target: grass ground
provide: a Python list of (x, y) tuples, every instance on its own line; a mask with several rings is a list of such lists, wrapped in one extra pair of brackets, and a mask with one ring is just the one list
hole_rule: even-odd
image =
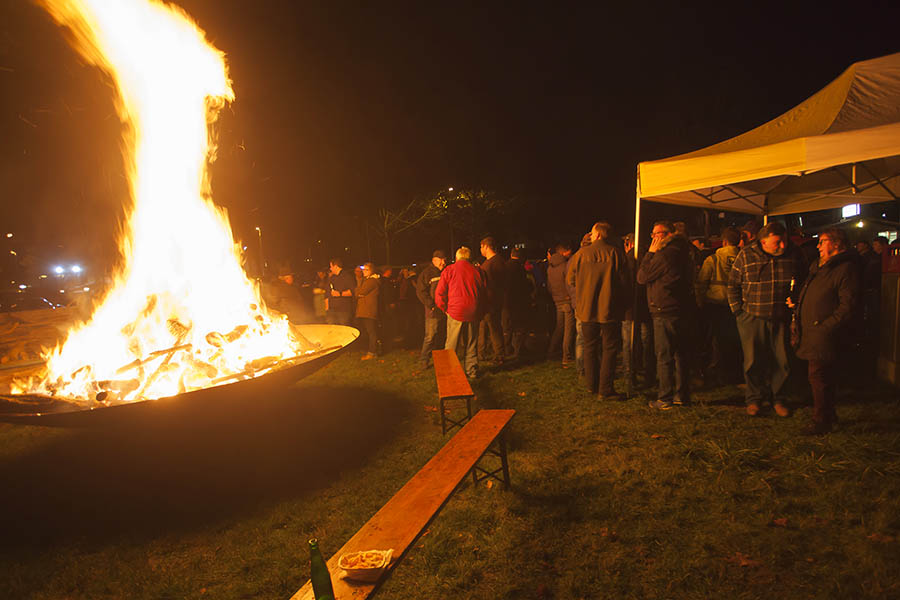
[[(792, 418), (748, 418), (742, 411), (739, 388), (727, 387), (697, 392), (698, 406), (656, 414), (641, 400), (601, 404), (580, 388), (573, 370), (543, 362), (487, 375), (475, 383), (479, 406), (517, 409), (509, 440), (513, 490), (467, 484), (454, 495), (377, 594), (383, 599), (772, 598), (900, 598), (900, 410), (896, 390), (873, 384), (839, 395), (840, 430), (821, 439), (798, 436), (810, 413), (802, 406)], [(444, 444), (436, 418), (434, 372), (418, 372), (414, 352), (397, 350), (377, 360), (360, 362), (360, 352), (351, 352), (289, 390), (170, 423), (126, 424), (113, 431), (77, 431), (0, 425), (0, 598), (289, 598), (308, 578), (306, 539), (319, 537), (326, 557), (335, 551)]]

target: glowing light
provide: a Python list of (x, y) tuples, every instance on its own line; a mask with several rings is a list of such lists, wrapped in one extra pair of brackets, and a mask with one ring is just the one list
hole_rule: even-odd
[(862, 228), (864, 227), (864, 223), (861, 219), (860, 221), (858, 221), (857, 226), (858, 228)]
[(17, 256), (17, 254), (14, 250), (10, 250), (10, 254), (14, 256)]
[(23, 290), (27, 288), (27, 285), (23, 284), (18, 285), (19, 289)]
[(87, 287), (87, 286), (83, 288), (83, 291), (86, 292), (90, 291), (90, 287)]
[(64, 267), (60, 266), (56, 266), (53, 270), (55, 274), (63, 274), (65, 271)]
[(48, 275), (44, 274), (43, 274), (39, 276), (40, 279), (44, 279), (48, 278)]
[(7, 233), (6, 236), (7, 238), (11, 238), (13, 237), (13, 233)]
[(129, 188), (123, 232), (119, 244), (122, 262), (108, 294), (87, 322), (70, 330), (64, 344), (46, 355), (47, 374), (39, 380), (14, 383), (13, 393), (29, 392), (55, 395), (92, 405), (100, 382), (127, 379), (139, 382), (134, 390), (117, 394), (116, 402), (153, 399), (264, 374), (278, 361), (314, 350), (295, 333), (285, 316), (267, 311), (256, 286), (241, 269), (240, 245), (234, 242), (226, 213), (212, 203), (208, 166), (215, 157), (215, 123), (219, 111), (234, 98), (222, 52), (208, 44), (203, 33), (179, 7), (156, 0), (37, 0), (63, 28), (84, 60), (107, 73), (115, 91), (114, 104), (123, 126), (122, 148)]
[(860, 204), (857, 203), (855, 204), (846, 205), (842, 207), (842, 218), (849, 218), (860, 214)]
[(71, 268), (71, 272), (74, 273), (81, 273), (83, 268), (78, 265), (73, 265)]

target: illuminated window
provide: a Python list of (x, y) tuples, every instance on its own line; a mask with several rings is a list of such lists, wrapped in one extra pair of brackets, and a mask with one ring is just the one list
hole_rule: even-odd
[(860, 214), (860, 203), (847, 205), (842, 207), (842, 218), (849, 218)]

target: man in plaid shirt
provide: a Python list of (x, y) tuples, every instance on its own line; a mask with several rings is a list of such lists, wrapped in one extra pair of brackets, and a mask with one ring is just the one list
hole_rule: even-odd
[(792, 292), (798, 291), (807, 274), (807, 264), (800, 250), (790, 244), (785, 227), (779, 222), (771, 222), (759, 231), (757, 239), (743, 249), (734, 261), (727, 286), (728, 302), (737, 322), (743, 351), (746, 388), (745, 400), (748, 414), (754, 416), (759, 413), (761, 405), (773, 402), (775, 411), (780, 417), (790, 414), (779, 394), (789, 374), (789, 360), (788, 341), (791, 314), (785, 302)]

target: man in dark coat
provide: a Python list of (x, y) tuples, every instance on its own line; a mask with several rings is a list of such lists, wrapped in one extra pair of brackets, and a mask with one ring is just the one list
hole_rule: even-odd
[(416, 282), (416, 295), (424, 307), (425, 317), (425, 330), (422, 348), (420, 353), (419, 362), (424, 371), (431, 365), (431, 352), (438, 348), (439, 339), (442, 329), (446, 327), (445, 313), (437, 307), (435, 296), (436, 289), (442, 272), (446, 264), (446, 254), (441, 250), (435, 250), (429, 265), (420, 273)]
[(547, 272), (547, 287), (556, 309), (556, 324), (551, 337), (547, 353), (549, 357), (557, 356), (561, 348), (562, 364), (567, 365), (574, 361), (575, 322), (573, 301), (574, 291), (566, 282), (566, 276), (569, 259), (563, 252), (563, 245), (558, 245), (554, 253), (549, 256)]
[(789, 416), (789, 410), (779, 395), (790, 373), (788, 342), (790, 315), (785, 302), (790, 295), (797, 292), (807, 273), (807, 265), (801, 252), (790, 243), (784, 225), (774, 220), (759, 231), (758, 239), (747, 246), (739, 253), (733, 264), (726, 289), (730, 308), (736, 318), (744, 359), (743, 367), (746, 385), (745, 396), (747, 414), (754, 416), (759, 414), (762, 404), (772, 402), (776, 413), (783, 417)]
[(356, 280), (353, 274), (344, 269), (342, 259), (333, 257), (330, 262), (329, 290), (326, 298), (327, 322), (331, 324), (350, 325), (353, 309), (353, 298), (356, 287)]
[(504, 345), (504, 333), (502, 323), (503, 310), (508, 310), (508, 272), (506, 262), (499, 252), (499, 247), (495, 239), (489, 236), (481, 240), (480, 249), (482, 255), (486, 260), (481, 266), (487, 281), (487, 311), (481, 323), (479, 339), (479, 353), (482, 358), (486, 357), (488, 353), (488, 341), (493, 350), (493, 359), (496, 364), (502, 364), (505, 358)]
[[(576, 288), (576, 318), (581, 322), (584, 344), (584, 366), (588, 389), (598, 396), (598, 400), (619, 400), (623, 397), (615, 392), (614, 377), (617, 355), (621, 345), (621, 324), (625, 309), (631, 301), (628, 271), (623, 250), (617, 245), (610, 243), (611, 226), (605, 222), (597, 222), (591, 230), (591, 244), (582, 248), (570, 259), (567, 274), (567, 283)], [(602, 343), (602, 361), (598, 346)]]
[(507, 280), (508, 284), (507, 305), (507, 310), (504, 314), (504, 321), (503, 326), (505, 337), (505, 346), (510, 351), (512, 360), (518, 360), (521, 356), (526, 334), (529, 313), (531, 312), (534, 289), (533, 283), (528, 276), (522, 258), (522, 251), (518, 248), (513, 248), (510, 254), (510, 259), (507, 263)]
[(658, 398), (649, 404), (653, 408), (666, 411), (676, 405), (687, 405), (691, 404), (689, 366), (694, 306), (693, 284), (694, 264), (689, 248), (693, 248), (684, 236), (676, 233), (674, 226), (669, 221), (659, 221), (652, 226), (652, 241), (647, 253), (642, 259), (637, 272), (637, 282), (647, 286), (647, 300), (653, 322), (655, 348), (657, 360)]
[(800, 291), (796, 308), (800, 331), (800, 342), (796, 352), (798, 357), (808, 361), (808, 377), (814, 400), (813, 421), (804, 431), (809, 434), (820, 435), (830, 431), (836, 419), (834, 404), (836, 381), (842, 349), (848, 348), (849, 329), (859, 305), (860, 279), (858, 264), (847, 250), (847, 239), (845, 231), (835, 228), (830, 228), (821, 233), (818, 238), (819, 260), (811, 266), (809, 274)]

